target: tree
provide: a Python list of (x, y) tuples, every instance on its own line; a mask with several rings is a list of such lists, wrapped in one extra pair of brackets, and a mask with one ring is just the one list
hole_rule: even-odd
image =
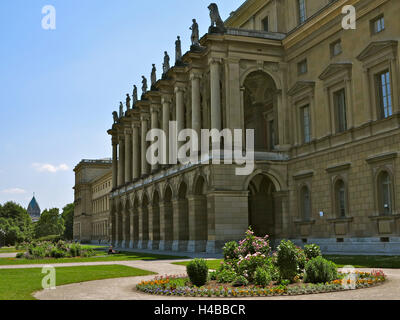
[(65, 227), (64, 236), (65, 240), (73, 240), (73, 228), (74, 208), (74, 204), (72, 203), (67, 205), (63, 208), (62, 217), (64, 219)]
[(29, 215), (25, 209), (21, 206), (13, 202), (8, 202), (1, 206), (0, 204), (0, 229), (4, 231), (1, 236), (2, 237), (1, 241), (7, 245), (14, 245), (16, 242), (29, 241), (32, 239), (33, 233), (33, 224), (31, 219)]
[(51, 235), (63, 235), (65, 229), (63, 217), (60, 214), (58, 208), (54, 208), (49, 210), (45, 210), (41, 215), (39, 220), (35, 226), (35, 238), (39, 238)]

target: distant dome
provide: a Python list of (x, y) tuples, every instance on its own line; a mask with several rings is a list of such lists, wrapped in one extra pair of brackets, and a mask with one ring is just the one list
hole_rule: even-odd
[(32, 218), (40, 218), (41, 210), (35, 198), (36, 197), (33, 197), (28, 206), (27, 212), (31, 217)]

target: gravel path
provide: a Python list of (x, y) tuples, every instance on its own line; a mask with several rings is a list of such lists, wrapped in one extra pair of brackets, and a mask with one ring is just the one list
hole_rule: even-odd
[(17, 254), (18, 253), (0, 253), (0, 258), (15, 258)]

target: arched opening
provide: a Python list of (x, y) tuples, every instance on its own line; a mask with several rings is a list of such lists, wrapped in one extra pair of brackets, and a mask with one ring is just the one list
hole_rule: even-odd
[(147, 195), (145, 194), (142, 201), (141, 211), (142, 211), (141, 221), (142, 237), (142, 248), (147, 248), (147, 244), (149, 239), (149, 218), (148, 211), (149, 201)]
[(186, 183), (182, 182), (178, 190), (177, 213), (177, 219), (174, 219), (174, 223), (178, 223), (178, 230), (179, 250), (186, 251), (189, 238), (189, 212), (187, 194), (188, 189)]
[(161, 250), (171, 250), (172, 248), (173, 234), (173, 216), (172, 195), (172, 191), (170, 187), (171, 186), (168, 186), (165, 191), (164, 200), (164, 226), (160, 226), (165, 229), (164, 230), (164, 245), (163, 243), (164, 248), (160, 247)]
[(117, 222), (117, 246), (121, 246), (123, 241), (123, 215), (124, 213), (122, 204), (120, 204), (117, 216), (118, 221)]
[(133, 204), (133, 247), (136, 248), (139, 240), (139, 209), (138, 211), (139, 205), (139, 201), (136, 197)]
[(151, 241), (152, 239), (151, 248), (148, 249), (159, 249), (160, 233), (160, 216), (159, 197), (159, 193), (156, 191), (154, 194), (153, 199), (152, 214), (151, 221), (152, 219), (151, 228), (152, 226), (151, 235)]
[(194, 246), (191, 250), (197, 252), (202, 252), (206, 250), (206, 246), (208, 238), (208, 226), (207, 203), (206, 193), (207, 191), (207, 187), (205, 179), (201, 176), (197, 179), (194, 190), (194, 195), (192, 203), (192, 207), (189, 209), (193, 212), (194, 224), (194, 236), (190, 238), (195, 240)]
[(260, 152), (273, 151), (278, 141), (277, 120), (277, 90), (276, 85), (271, 76), (264, 72), (260, 71), (255, 71), (247, 76), (246, 80), (244, 82), (244, 122), (245, 129), (254, 129), (255, 133), (255, 137), (254, 146), (255, 150)]
[(125, 209), (123, 230), (124, 230), (124, 239), (123, 237), (124, 243), (124, 247), (129, 247), (130, 243), (130, 212), (131, 210), (129, 201), (127, 201), (126, 204)]
[(275, 236), (274, 232), (275, 220), (274, 194), (276, 190), (275, 186), (271, 180), (266, 175), (259, 174), (252, 179), (249, 185), (249, 201), (248, 206), (249, 216), (248, 214), (249, 222), (249, 226), (251, 226), (256, 236), (264, 237), (265, 235), (269, 235), (271, 239)]
[(378, 195), (379, 211), (381, 215), (388, 215), (392, 214), (393, 210), (393, 203), (392, 182), (391, 177), (387, 171), (382, 171), (379, 175), (377, 181), (378, 179)]

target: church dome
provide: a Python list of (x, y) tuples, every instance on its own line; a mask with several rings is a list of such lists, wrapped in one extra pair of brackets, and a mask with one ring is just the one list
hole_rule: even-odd
[(33, 197), (28, 206), (28, 207), (27, 211), (29, 215), (33, 218), (39, 218), (41, 213), (41, 210), (39, 206), (35, 197)]

